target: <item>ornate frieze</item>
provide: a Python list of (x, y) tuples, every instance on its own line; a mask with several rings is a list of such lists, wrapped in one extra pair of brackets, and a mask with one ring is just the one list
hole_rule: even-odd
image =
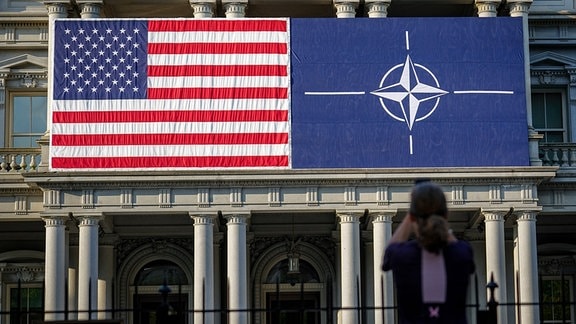
[(122, 208), (132, 208), (133, 206), (133, 190), (129, 188), (125, 188), (120, 190), (120, 204)]
[(344, 192), (344, 202), (345, 206), (356, 206), (358, 202), (357, 199), (356, 187), (345, 187)]
[(82, 191), (82, 208), (87, 209), (91, 209), (95, 208), (94, 195), (94, 190), (92, 189), (87, 189)]
[(452, 204), (455, 205), (463, 205), (465, 201), (464, 194), (464, 188), (461, 184), (456, 186), (452, 186), (451, 190), (452, 196)]
[(233, 207), (241, 207), (243, 204), (242, 188), (240, 187), (233, 187), (235, 188), (230, 188), (230, 206)]
[(172, 193), (171, 189), (165, 189), (167, 188), (163, 189), (160, 189), (159, 192), (159, 207), (162, 208), (169, 208), (171, 207), (172, 199)]
[(15, 197), (15, 214), (18, 215), (23, 215), (27, 214), (28, 210), (28, 197), (24, 195), (18, 195), (16, 196)]
[(376, 189), (376, 202), (378, 206), (385, 206), (390, 204), (389, 186), (378, 186)]
[(197, 197), (198, 207), (203, 208), (211, 207), (210, 206), (210, 189), (208, 188), (199, 188), (198, 190)]
[(308, 206), (318, 206), (319, 204), (319, 198), (318, 191), (318, 187), (308, 187), (306, 190), (306, 202)]
[(280, 188), (278, 187), (270, 187), (268, 190), (268, 205), (271, 207), (280, 207), (281, 205), (281, 195)]

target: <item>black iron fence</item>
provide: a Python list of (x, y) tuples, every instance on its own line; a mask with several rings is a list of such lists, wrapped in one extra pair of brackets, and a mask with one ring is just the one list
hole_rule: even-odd
[[(387, 323), (384, 317), (391, 312), (396, 313), (396, 306), (384, 307), (363, 306), (351, 308), (338, 307), (332, 303), (331, 289), (327, 289), (326, 307), (320, 307), (309, 302), (305, 296), (305, 283), (301, 283), (299, 295), (284, 301), (278, 284), (270, 303), (264, 308), (252, 308), (241, 310), (230, 310), (225, 307), (218, 309), (191, 310), (186, 307), (187, 303), (182, 301), (179, 297), (171, 298), (171, 289), (165, 284), (158, 289), (157, 304), (149, 304), (140, 303), (138, 293), (134, 295), (134, 308), (126, 309), (88, 310), (84, 311), (70, 310), (49, 313), (42, 310), (26, 308), (21, 297), (23, 293), (19, 284), (16, 298), (10, 302), (11, 309), (7, 311), (0, 311), (0, 322), (8, 324), (37, 324), (50, 323), (54, 324), (73, 323), (82, 324), (86, 323), (119, 324), (127, 323), (142, 324), (182, 324), (191, 322), (191, 318), (200, 313), (202, 317), (208, 316), (218, 318), (215, 322), (225, 324), (231, 314), (239, 312), (248, 313), (248, 317), (252, 319), (259, 317), (261, 322), (279, 324), (314, 324), (321, 323), (332, 324), (337, 323), (338, 313), (344, 311), (354, 311), (360, 323), (370, 323), (367, 319), (378, 315), (383, 317), (382, 323)], [(519, 316), (521, 306), (540, 306), (541, 316), (543, 307), (559, 307), (563, 310), (574, 306), (576, 302), (564, 300), (538, 303), (529, 305), (516, 303), (510, 304), (499, 303), (495, 299), (494, 294), (498, 286), (493, 280), (487, 285), (488, 298), (487, 302), (480, 303), (477, 294), (475, 303), (466, 305), (472, 317), (469, 323), (486, 324), (497, 324), (497, 310), (501, 307), (515, 307)], [(557, 318), (555, 323), (575, 323), (568, 313), (567, 317)], [(51, 314), (63, 320), (44, 322), (45, 316)], [(473, 284), (474, 288), (478, 291), (477, 279)], [(77, 318), (93, 318), (94, 320), (77, 320)], [(523, 323), (520, 316), (516, 323)], [(172, 295), (181, 295), (180, 290)], [(95, 320), (101, 317), (108, 318), (104, 320)], [(540, 323), (545, 323), (543, 318)]]

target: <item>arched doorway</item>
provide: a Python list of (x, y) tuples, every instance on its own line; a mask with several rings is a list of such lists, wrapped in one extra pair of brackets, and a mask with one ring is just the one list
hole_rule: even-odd
[[(286, 259), (277, 263), (269, 272), (265, 282), (265, 287), (273, 283), (276, 287), (275, 291), (266, 291), (266, 305), (268, 310), (266, 318), (266, 323), (270, 323), (287, 324), (291, 323), (312, 324), (320, 324), (321, 314), (321, 294), (320, 277), (318, 273), (311, 264), (303, 260), (300, 261), (298, 273), (289, 270), (289, 261)], [(287, 288), (286, 284), (292, 286)]]
[[(135, 277), (134, 285), (133, 303), (134, 307), (133, 312), (134, 323), (143, 324), (179, 324), (188, 322), (188, 294), (182, 292), (182, 287), (188, 285), (188, 280), (185, 273), (179, 266), (172, 262), (167, 260), (155, 260), (142, 267)], [(177, 291), (172, 291), (170, 287), (178, 287)], [(164, 295), (160, 292), (161, 288)]]
[[(253, 314), (254, 324), (275, 324), (288, 323), (321, 324), (333, 322), (334, 318), (332, 313), (326, 310), (335, 303), (333, 290), (335, 277), (333, 258), (318, 246), (327, 246), (319, 242), (324, 242), (324, 238), (308, 238), (311, 242), (298, 242), (299, 262), (299, 272), (294, 272), (289, 270), (288, 252), (291, 247), (284, 242), (278, 242), (272, 245), (260, 254), (253, 265), (253, 297), (254, 307), (264, 310)], [(327, 252), (331, 250), (330, 245), (325, 251)]]

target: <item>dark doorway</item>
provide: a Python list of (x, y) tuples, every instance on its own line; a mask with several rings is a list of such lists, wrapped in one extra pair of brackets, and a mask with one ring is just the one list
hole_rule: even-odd
[(281, 292), (279, 293), (266, 293), (268, 314), (266, 323), (271, 324), (293, 324), (297, 323), (302, 324), (320, 324), (320, 292)]
[(169, 317), (169, 323), (160, 323), (158, 320), (158, 315), (157, 313), (159, 308), (163, 302), (161, 294), (150, 294), (134, 295), (134, 324), (182, 324), (187, 323), (187, 306), (188, 302), (186, 294), (176, 294), (178, 293), (168, 295), (167, 300), (169, 307), (168, 315)]

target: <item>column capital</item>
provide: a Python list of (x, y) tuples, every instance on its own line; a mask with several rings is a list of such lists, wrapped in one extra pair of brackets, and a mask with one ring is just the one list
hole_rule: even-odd
[(388, 13), (387, 10), (391, 3), (391, 0), (378, 1), (376, 0), (368, 0), (370, 1), (366, 1), (366, 8), (368, 16), (368, 17), (373, 18), (386, 18)]
[(246, 224), (247, 221), (250, 217), (250, 213), (242, 212), (223, 212), (222, 215), (227, 221), (227, 225), (234, 224)]
[(210, 225), (214, 224), (214, 220), (217, 216), (216, 214), (196, 213), (189, 213), (189, 216), (193, 219), (194, 223), (193, 226), (200, 225)]
[(41, 214), (41, 218), (45, 223), (45, 227), (50, 227), (65, 226), (67, 221), (69, 220), (69, 218), (66, 214), (66, 216), (59, 214), (61, 215), (51, 215)]
[(194, 12), (194, 18), (210, 18), (214, 16), (214, 9), (216, 6), (216, 0), (189, 0), (189, 3), (192, 8)]
[(86, 226), (93, 226), (98, 225), (101, 220), (103, 220), (104, 216), (100, 213), (74, 213), (74, 218), (78, 220), (79, 221), (78, 225), (79, 227)]
[(497, 9), (501, 2), (500, 0), (475, 0), (475, 4), (477, 8), (479, 17), (496, 17), (497, 15)]
[(356, 13), (356, 9), (357, 9), (359, 4), (359, 0), (351, 0), (347, 1), (343, 0), (334, 0), (334, 5), (336, 9), (336, 16), (339, 18), (355, 18)]
[(533, 221), (535, 222), (540, 211), (534, 210), (528, 210), (524, 211), (520, 211), (514, 212), (514, 216), (516, 216), (516, 220), (517, 222), (528, 221)]
[(100, 13), (103, 6), (103, 0), (78, 0), (75, 2), (79, 5), (81, 13), (80, 14), (82, 18), (96, 18), (100, 17)]
[(486, 222), (493, 221), (503, 221), (505, 220), (505, 216), (510, 213), (510, 210), (497, 209), (493, 210), (489, 209), (482, 209), (481, 212), (484, 217), (484, 221)]
[(531, 0), (509, 0), (507, 2), (510, 12), (510, 16), (513, 17), (524, 17), (528, 15), (529, 11), (529, 9), (533, 1)]
[(347, 223), (358, 223), (360, 218), (366, 213), (362, 210), (363, 211), (357, 210), (353, 210), (347, 211), (343, 210), (341, 211), (336, 211), (336, 215), (340, 220), (340, 224)]
[(392, 223), (392, 219), (397, 215), (397, 210), (395, 209), (391, 209), (393, 210), (371, 210), (369, 211), (369, 215), (373, 223)]
[(225, 11), (226, 18), (241, 18), (245, 17), (247, 5), (248, 5), (248, 0), (222, 0), (222, 4)]
[(43, 3), (46, 7), (48, 11), (48, 15), (49, 17), (60, 18), (64, 18), (68, 16), (68, 11), (70, 8), (70, 1), (68, 0), (46, 0), (48, 1), (43, 1)]

